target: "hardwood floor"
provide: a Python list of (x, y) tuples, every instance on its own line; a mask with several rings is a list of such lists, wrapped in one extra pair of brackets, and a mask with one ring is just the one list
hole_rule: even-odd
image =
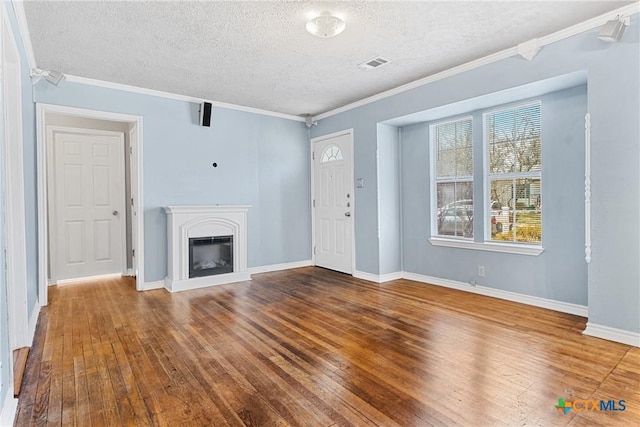
[[(586, 323), (584, 318), (424, 284), (400, 280), (379, 285), (316, 267), (255, 275), (253, 281), (173, 294), (161, 290), (138, 292), (128, 278), (50, 288), (50, 304), (41, 313), (20, 396), (16, 425), (115, 425), (385, 426), (467, 425), (472, 426), (559, 425), (636, 425), (640, 420), (640, 349), (581, 335)], [(602, 399), (625, 400), (626, 411), (570, 411), (565, 415), (554, 407), (561, 396), (566, 401)]]

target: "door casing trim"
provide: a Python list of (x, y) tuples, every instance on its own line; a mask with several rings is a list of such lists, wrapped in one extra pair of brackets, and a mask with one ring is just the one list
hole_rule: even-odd
[[(29, 313), (27, 287), (27, 264), (25, 203), (24, 160), (22, 70), (20, 53), (5, 8), (0, 6), (0, 84), (2, 88), (1, 106), (2, 120), (2, 159), (3, 165), (0, 189), (4, 192), (4, 224), (0, 224), (4, 228), (6, 248), (4, 263), (6, 263), (6, 277), (8, 336), (8, 343), (11, 351), (21, 347), (30, 346), (32, 338), (28, 330)], [(9, 384), (13, 384), (13, 358), (9, 356)]]
[(53, 113), (86, 118), (125, 122), (138, 129), (138, 137), (130, 142), (135, 158), (134, 165), (137, 185), (132, 185), (131, 194), (138, 213), (132, 220), (138, 225), (136, 235), (132, 236), (135, 243), (136, 251), (133, 268), (136, 275), (136, 288), (139, 292), (144, 289), (144, 235), (143, 194), (143, 120), (142, 116), (87, 109), (42, 103), (36, 103), (37, 175), (37, 190), (38, 216), (37, 220), (38, 238), (38, 284), (40, 305), (48, 305), (48, 261), (47, 257), (48, 239), (47, 177), (46, 152), (46, 113)]
[(318, 142), (340, 136), (347, 135), (350, 137), (348, 142), (351, 155), (350, 173), (349, 182), (349, 189), (353, 206), (351, 210), (353, 213), (352, 217), (351, 236), (351, 249), (352, 253), (351, 266), (351, 276), (356, 270), (355, 220), (357, 215), (356, 202), (356, 197), (354, 189), (355, 164), (354, 141), (354, 130), (351, 128), (329, 134), (316, 137), (310, 139), (310, 149), (311, 177), (311, 200), (310, 198), (312, 236), (311, 243), (311, 257), (312, 265), (316, 266), (316, 257), (314, 251), (316, 244), (315, 211), (313, 204), (315, 197), (315, 169), (313, 153), (314, 153), (314, 144)]

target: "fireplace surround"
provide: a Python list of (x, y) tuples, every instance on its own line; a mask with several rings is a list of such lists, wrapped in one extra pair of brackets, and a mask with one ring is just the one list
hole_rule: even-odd
[(168, 237), (168, 274), (165, 280), (165, 289), (174, 292), (242, 281), (251, 280), (247, 267), (247, 214), (250, 206), (246, 205), (222, 206), (169, 206), (164, 208), (167, 215)]

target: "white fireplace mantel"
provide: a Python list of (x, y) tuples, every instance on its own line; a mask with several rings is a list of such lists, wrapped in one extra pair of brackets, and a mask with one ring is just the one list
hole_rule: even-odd
[[(215, 205), (213, 206), (168, 206), (164, 208), (168, 219), (168, 274), (165, 280), (165, 286), (170, 292), (174, 292), (242, 281), (251, 280), (250, 274), (247, 269), (247, 215), (250, 205)], [(189, 239), (192, 238), (233, 235), (233, 272), (224, 274), (193, 278), (189, 278)]]

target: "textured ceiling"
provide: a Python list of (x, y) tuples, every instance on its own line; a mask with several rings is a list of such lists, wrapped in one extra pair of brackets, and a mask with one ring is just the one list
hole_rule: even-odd
[[(24, 7), (38, 68), (58, 70), (68, 74), (297, 115), (321, 113), (458, 65), (551, 33), (634, 2), (602, 1), (477, 1), (453, 1), (439, 2), (359, 1), (341, 2), (291, 1), (126, 2), (26, 1)], [(326, 11), (338, 12), (347, 23), (346, 30), (336, 38), (322, 39), (309, 35), (304, 29), (309, 13)], [(393, 62), (375, 70), (362, 70), (356, 65), (379, 55)]]

